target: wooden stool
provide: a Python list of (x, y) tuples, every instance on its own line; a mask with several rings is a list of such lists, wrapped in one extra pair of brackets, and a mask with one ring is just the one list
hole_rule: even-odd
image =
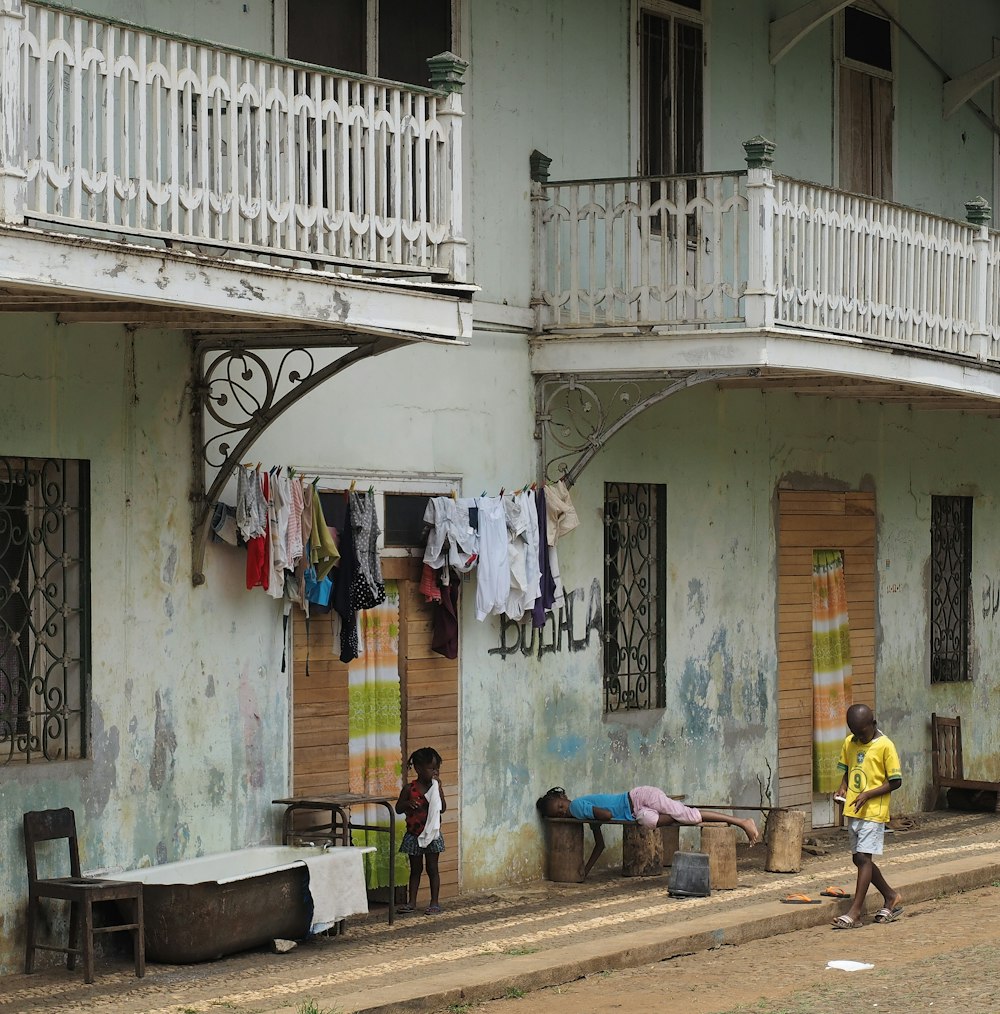
[(735, 889), (738, 885), (736, 859), (736, 839), (735, 828), (727, 824), (715, 823), (700, 824), (701, 834), (701, 851), (709, 856), (710, 885), (713, 890), (721, 890)]
[(545, 820), (546, 830), (548, 836), (547, 877), (550, 881), (562, 883), (579, 883), (584, 882), (583, 826), (581, 822), (566, 820)]
[(649, 828), (635, 824), (631, 824), (623, 826), (623, 854), (622, 875), (626, 877), (662, 875), (663, 865), (663, 840), (658, 827)]
[(782, 810), (771, 810), (768, 817), (766, 830), (767, 848), (765, 863), (765, 870), (769, 872), (799, 872), (801, 865), (801, 849), (805, 818), (805, 812), (801, 810)]
[(662, 843), (663, 856), (662, 861), (663, 868), (672, 866), (674, 854), (679, 850), (680, 825), (675, 824), (661, 826), (659, 829)]

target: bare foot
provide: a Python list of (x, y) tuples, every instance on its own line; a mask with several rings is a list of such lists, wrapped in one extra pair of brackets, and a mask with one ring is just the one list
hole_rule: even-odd
[(760, 842), (761, 838), (759, 831), (755, 823), (752, 819), (740, 820), (739, 825), (747, 836), (751, 847)]

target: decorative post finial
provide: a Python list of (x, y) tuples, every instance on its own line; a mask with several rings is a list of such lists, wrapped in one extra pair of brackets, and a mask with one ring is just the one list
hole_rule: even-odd
[(461, 92), (463, 85), (463, 76), (469, 64), (453, 53), (446, 52), (427, 59), (431, 87), (448, 93)]
[(992, 212), (989, 202), (983, 196), (978, 196), (973, 200), (965, 203), (966, 214), (966, 218), (969, 223), (975, 226), (988, 226), (991, 220)]
[(773, 155), (776, 149), (776, 143), (760, 135), (758, 135), (742, 143), (746, 153), (745, 159), (749, 169), (762, 168), (769, 168), (773, 162)]
[(545, 183), (549, 178), (549, 168), (553, 160), (536, 149), (531, 152), (529, 157), (530, 173), (530, 177), (533, 182)]

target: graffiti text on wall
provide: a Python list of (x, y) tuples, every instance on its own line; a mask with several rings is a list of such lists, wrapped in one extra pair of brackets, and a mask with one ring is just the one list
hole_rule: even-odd
[(995, 618), (1000, 610), (1000, 579), (993, 581), (987, 575), (984, 579), (982, 598), (983, 605), (982, 609), (983, 619)]
[[(586, 590), (581, 587), (566, 592), (564, 602), (557, 612), (548, 611), (545, 625), (537, 631), (532, 625), (530, 615), (519, 622), (502, 616), (498, 647), (489, 649), (488, 654), (498, 655), (505, 660), (509, 654), (519, 653), (526, 657), (534, 654), (540, 659), (547, 654), (565, 651), (578, 652), (586, 649), (590, 643), (592, 631), (596, 633), (599, 644), (603, 637), (603, 602), (599, 580), (595, 578), (592, 583), (588, 600)], [(587, 598), (585, 619), (582, 607)]]

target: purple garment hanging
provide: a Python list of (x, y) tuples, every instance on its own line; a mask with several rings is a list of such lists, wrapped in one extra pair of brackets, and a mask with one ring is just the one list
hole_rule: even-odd
[(538, 630), (545, 626), (547, 612), (555, 602), (555, 583), (549, 563), (547, 532), (547, 516), (545, 500), (544, 487), (539, 487), (534, 494), (538, 519), (539, 544), (538, 551), (541, 576), (540, 583), (540, 596), (536, 599), (532, 612), (532, 627)]

